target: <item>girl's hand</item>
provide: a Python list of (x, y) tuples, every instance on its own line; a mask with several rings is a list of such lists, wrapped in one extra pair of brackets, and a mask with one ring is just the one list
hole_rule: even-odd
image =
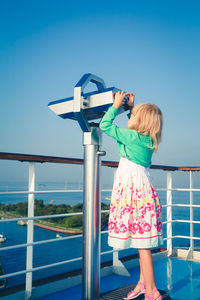
[(125, 93), (122, 91), (120, 92), (119, 90), (117, 93), (113, 93), (113, 107), (117, 108), (118, 110), (119, 108), (123, 103), (125, 96), (129, 94), (130, 93)]

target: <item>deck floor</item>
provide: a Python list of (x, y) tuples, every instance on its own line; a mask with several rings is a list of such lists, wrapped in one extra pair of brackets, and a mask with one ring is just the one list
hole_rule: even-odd
[[(100, 300), (121, 300), (127, 296), (128, 292), (129, 292), (135, 288), (135, 286), (134, 284), (130, 284), (132, 285), (125, 286), (114, 290), (110, 292), (107, 292), (101, 295)], [(160, 291), (162, 290), (159, 291), (163, 298), (163, 300), (171, 300), (171, 299), (168, 294), (164, 291)], [(141, 295), (137, 297), (137, 300), (144, 300), (144, 295)]]
[[(170, 297), (165, 296), (165, 300), (169, 299), (176, 300), (200, 300), (200, 263), (196, 262), (188, 261), (175, 258), (163, 258), (154, 262), (154, 267), (156, 284), (162, 295), (165, 291)], [(119, 299), (123, 299), (124, 295), (133, 287), (130, 285), (136, 284), (139, 278), (139, 266), (128, 270), (132, 276), (128, 277), (116, 275), (112, 275), (105, 277), (101, 278), (101, 299), (104, 300)], [(81, 299), (81, 295), (82, 289), (81, 285), (71, 288), (43, 297), (36, 299), (39, 300), (60, 300), (64, 299), (77, 300)], [(109, 299), (109, 294), (105, 294), (112, 291), (115, 295), (114, 299), (111, 293)], [(120, 288), (124, 288), (120, 291), (122, 292), (118, 291), (118, 296), (116, 296), (116, 290)], [(145, 299), (142, 295), (140, 299)], [(136, 299), (140, 300), (139, 297)]]

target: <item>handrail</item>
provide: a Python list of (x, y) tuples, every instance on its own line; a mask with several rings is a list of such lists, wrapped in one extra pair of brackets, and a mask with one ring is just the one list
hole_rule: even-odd
[[(47, 162), (52, 163), (61, 163), (74, 164), (78, 164), (82, 165), (83, 163), (83, 159), (75, 158), (60, 157), (50, 156), (35, 155), (29, 154), (9, 153), (5, 152), (0, 152), (0, 159), (13, 160), (15, 160), (23, 162), (25, 161), (30, 162), (36, 162), (43, 163)], [(173, 166), (157, 165), (153, 165), (152, 164), (151, 169), (158, 169), (172, 171), (200, 171), (200, 167), (186, 166), (179, 166), (181, 167)], [(102, 166), (114, 167), (118, 167), (118, 162), (112, 161), (102, 161)]]
[[(22, 194), (26, 194), (24, 195), (33, 194), (49, 194), (54, 193), (52, 194), (61, 193), (70, 193), (77, 192), (82, 193), (83, 191), (83, 189), (71, 190), (72, 189), (68, 190), (64, 189), (66, 190), (46, 190), (28, 191), (15, 191), (7, 192), (9, 191), (1, 192), (0, 191), (0, 195), (5, 195)], [(187, 189), (181, 188), (174, 188), (170, 189), (164, 188), (156, 188), (157, 191), (179, 191), (196, 192), (200, 192), (200, 189), (198, 188), (185, 188)], [(101, 189), (101, 192), (111, 192), (112, 190), (112, 188), (108, 189)], [(189, 205), (189, 207), (195, 206), (193, 207), (198, 207), (198, 205)]]
[(27, 154), (22, 154), (12, 153), (0, 152), (0, 159), (13, 160), (17, 160), (23, 162), (25, 161), (30, 162), (38, 162), (42, 163), (47, 162), (60, 163), (79, 164), (83, 164), (83, 159), (73, 158), (58, 157), (50, 156), (46, 156)]

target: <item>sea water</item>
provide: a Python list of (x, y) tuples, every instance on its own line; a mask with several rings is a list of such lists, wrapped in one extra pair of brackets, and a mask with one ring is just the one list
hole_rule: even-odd
[[(78, 237), (64, 241), (58, 238), (58, 242), (44, 244), (34, 246), (33, 257), (33, 266), (37, 267), (58, 262), (80, 257), (82, 256), (82, 238)], [(74, 205), (83, 201), (82, 183), (50, 183), (38, 183), (36, 186), (37, 191), (44, 190), (77, 190), (76, 192), (48, 193), (45, 194), (39, 193), (35, 195), (35, 199), (43, 200), (46, 205), (52, 200), (52, 204), (61, 204)], [(26, 247), (10, 250), (0, 251), (1, 263), (6, 274), (20, 271), (26, 269)], [(5, 243), (0, 243), (0, 249), (9, 246), (27, 243), (27, 226), (18, 226), (15, 222), (0, 223), (0, 232), (7, 238)], [(67, 263), (61, 266), (53, 267), (39, 271), (33, 273), (33, 280), (35, 280), (67, 272), (73, 270), (82, 268), (82, 261), (79, 261), (71, 263)], [(56, 238), (56, 232), (44, 229), (38, 227), (34, 227), (34, 242), (39, 241), (52, 239)], [(0, 191), (4, 192), (21, 191), (27, 190), (27, 184), (20, 182), (5, 182), (0, 184)], [(27, 201), (27, 195), (23, 194), (11, 195), (0, 195), (0, 203), (4, 203), (9, 204)], [(173, 219), (178, 219), (189, 220), (190, 214), (190, 209), (182, 207), (173, 207)], [(173, 235), (190, 235), (190, 225), (185, 223), (173, 223)], [(172, 191), (173, 203), (189, 204), (189, 192), (184, 192)], [(25, 283), (25, 275), (20, 275), (7, 279), (7, 287)], [(107, 233), (101, 235), (101, 252), (112, 250), (107, 243)], [(173, 239), (173, 246), (189, 247), (189, 239)], [(101, 201), (107, 204), (111, 203), (105, 199), (110, 197), (111, 191), (101, 193)], [(120, 257), (137, 253), (136, 249), (131, 249), (120, 252)], [(166, 204), (166, 192), (162, 191), (158, 191), (162, 205)], [(194, 236), (200, 236), (200, 224), (194, 224)], [(194, 193), (194, 204), (200, 204), (200, 192)], [(108, 254), (101, 257), (101, 262), (112, 260), (112, 254)], [(199, 209), (194, 207), (194, 220), (199, 220)], [(166, 208), (163, 208), (163, 221), (166, 221)], [(111, 190), (112, 186), (103, 186), (102, 188)], [(166, 236), (166, 225), (163, 225), (164, 236)], [(194, 241), (197, 248), (200, 246), (199, 242)], [(60, 234), (62, 236), (66, 238), (67, 234)], [(166, 241), (163, 246), (166, 247)]]

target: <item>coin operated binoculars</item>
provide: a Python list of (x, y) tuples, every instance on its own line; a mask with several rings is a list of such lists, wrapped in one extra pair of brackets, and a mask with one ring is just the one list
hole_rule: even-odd
[[(90, 73), (82, 76), (74, 88), (74, 96), (68, 98), (55, 101), (49, 103), (48, 106), (52, 111), (62, 118), (76, 120), (79, 124), (83, 132), (84, 156), (84, 188), (83, 211), (83, 261), (82, 284), (82, 300), (91, 300), (98, 299), (100, 294), (100, 231), (101, 227), (100, 223), (101, 217), (100, 213), (101, 207), (100, 169), (101, 161), (101, 156), (106, 155), (105, 151), (100, 151), (101, 141), (101, 133), (99, 129), (99, 124), (90, 121), (102, 118), (106, 111), (113, 103), (113, 94), (121, 89), (119, 89), (114, 87), (106, 88), (104, 81), (100, 78)], [(97, 89), (92, 92), (84, 93), (84, 89), (90, 82), (95, 84)], [(129, 107), (125, 104), (119, 108), (119, 113), (126, 111)]]

